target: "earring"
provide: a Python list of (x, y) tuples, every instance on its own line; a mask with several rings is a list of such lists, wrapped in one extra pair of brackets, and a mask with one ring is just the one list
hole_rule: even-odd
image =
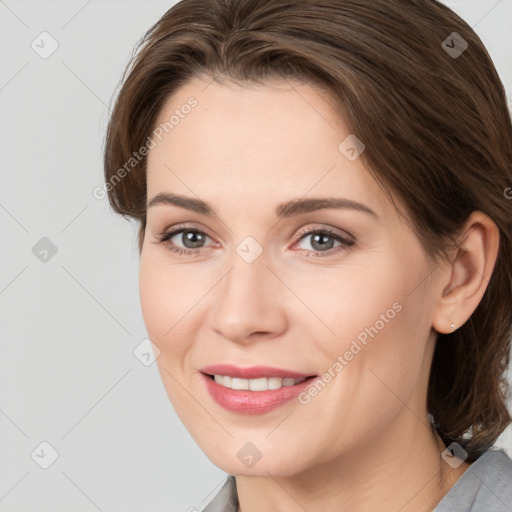
[(455, 326), (452, 320), (450, 323), (451, 328), (452, 328), (454, 331), (456, 327)]

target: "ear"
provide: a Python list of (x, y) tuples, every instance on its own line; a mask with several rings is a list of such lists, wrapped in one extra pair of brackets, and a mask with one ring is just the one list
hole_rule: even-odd
[[(499, 229), (489, 216), (479, 211), (474, 211), (468, 218), (460, 231), (458, 247), (454, 251), (455, 255), (451, 262), (441, 275), (441, 291), (434, 304), (432, 326), (438, 333), (450, 333), (463, 325), (475, 310), (480, 302), (488, 285), (497, 257), (499, 245)], [(456, 328), (450, 325), (452, 321)]]

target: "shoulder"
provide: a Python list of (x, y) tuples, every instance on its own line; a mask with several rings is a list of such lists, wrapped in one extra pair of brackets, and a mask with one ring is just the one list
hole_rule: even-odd
[(202, 511), (203, 512), (238, 512), (238, 500), (235, 477), (232, 475), (228, 475), (222, 487), (214, 497)]
[(445, 496), (434, 510), (434, 512), (512, 512), (512, 460), (503, 450), (491, 449), (480, 456), (464, 473)]

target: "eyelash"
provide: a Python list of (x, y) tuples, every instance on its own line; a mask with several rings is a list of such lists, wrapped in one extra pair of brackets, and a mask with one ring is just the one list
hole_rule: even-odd
[[(328, 228), (320, 229), (305, 229), (297, 233), (293, 245), (297, 244), (308, 236), (312, 236), (316, 234), (325, 234), (342, 244), (336, 248), (332, 248), (326, 251), (308, 251), (307, 257), (319, 258), (331, 256), (341, 251), (347, 251), (353, 246), (355, 242), (336, 233), (332, 230)], [(189, 226), (178, 226), (172, 231), (162, 233), (157, 239), (157, 243), (165, 245), (166, 249), (178, 254), (181, 257), (193, 257), (200, 256), (203, 248), (191, 249), (177, 247), (169, 243), (169, 240), (178, 234), (185, 232), (189, 232), (198, 233), (209, 238), (207, 234), (200, 230)]]

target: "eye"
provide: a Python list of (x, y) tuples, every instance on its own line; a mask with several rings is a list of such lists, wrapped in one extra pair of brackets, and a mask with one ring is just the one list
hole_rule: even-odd
[(169, 232), (165, 232), (158, 237), (158, 243), (165, 245), (170, 250), (177, 253), (181, 256), (189, 256), (196, 255), (201, 253), (200, 249), (203, 249), (205, 241), (210, 238), (207, 234), (200, 230), (190, 227), (179, 227)]
[[(293, 246), (307, 251), (306, 257), (324, 257), (333, 255), (350, 248), (355, 243), (353, 239), (344, 236), (327, 227), (322, 229), (304, 230), (295, 235), (297, 240)], [(181, 256), (200, 256), (208, 246), (205, 245), (207, 239), (211, 239), (205, 232), (193, 227), (187, 226), (179, 226), (168, 232), (162, 233), (157, 239), (157, 243), (164, 245), (167, 249)], [(306, 247), (308, 244), (310, 248)]]
[[(298, 233), (299, 241), (293, 246), (299, 246), (302, 244), (302, 249), (309, 251), (306, 257), (323, 257), (331, 255), (348, 249), (355, 244), (354, 240), (343, 236), (328, 228), (321, 228), (323, 229), (306, 230)], [(308, 244), (312, 249), (303, 246)], [(301, 243), (308, 240), (310, 241), (305, 244)], [(334, 246), (337, 242), (338, 246)]]

